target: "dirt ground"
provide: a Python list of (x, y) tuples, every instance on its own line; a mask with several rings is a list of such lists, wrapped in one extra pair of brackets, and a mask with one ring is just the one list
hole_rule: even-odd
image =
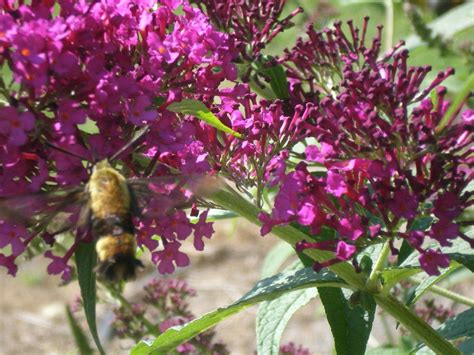
[[(76, 283), (58, 288), (59, 278), (45, 275), (47, 262), (42, 256), (21, 265), (16, 279), (6, 275), (1, 269), (0, 282), (0, 311), (2, 315), (0, 325), (0, 355), (37, 354), (77, 354), (65, 315), (65, 304), (70, 303), (80, 294)], [(191, 260), (191, 267), (180, 269), (176, 276), (187, 280), (191, 287), (197, 290), (197, 296), (191, 299), (191, 309), (197, 317), (218, 307), (228, 305), (241, 297), (259, 280), (262, 264), (266, 254), (278, 241), (272, 236), (260, 237), (257, 229), (243, 221), (239, 220), (233, 223), (227, 223), (216, 226), (217, 232), (212, 240), (208, 240), (204, 252), (194, 252), (190, 246), (188, 250)], [(333, 354), (333, 341), (319, 301), (314, 300), (298, 311), (289, 324), (283, 336), (283, 343), (291, 341), (309, 348), (314, 355)], [(227, 344), (231, 354), (241, 355), (252, 354), (255, 350), (255, 318), (258, 307), (252, 307), (220, 323), (216, 328), (217, 338)], [(105, 335), (110, 329), (108, 325), (113, 317), (109, 305), (98, 305), (98, 321), (99, 333)], [(114, 339), (104, 344), (109, 354), (127, 354), (132, 342), (118, 339)], [(133, 299), (144, 284), (155, 275), (151, 274), (141, 274), (137, 280), (128, 284), (125, 291), (127, 298)], [(376, 346), (383, 343), (385, 337), (380, 321), (376, 321), (369, 345)]]

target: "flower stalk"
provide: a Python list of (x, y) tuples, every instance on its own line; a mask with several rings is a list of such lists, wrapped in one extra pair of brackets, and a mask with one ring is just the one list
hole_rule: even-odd
[(382, 271), (390, 252), (390, 242), (386, 241), (378, 258), (371, 272), (367, 281), (366, 286), (369, 291), (373, 293), (380, 293), (382, 286), (379, 279), (380, 272)]
[[(469, 307), (470, 307), (474, 308), (474, 299), (469, 298), (454, 292), (438, 286), (436, 285), (432, 285), (428, 290), (433, 293), (434, 293), (443, 297), (445, 297), (455, 302), (467, 305)], [(414, 278), (410, 278), (410, 282), (412, 282), (418, 285), (422, 283), (422, 281), (418, 279)]]
[(396, 319), (407, 329), (422, 340), (431, 350), (438, 354), (461, 354), (461, 352), (439, 334), (429, 325), (424, 321), (412, 312), (409, 308), (404, 305), (394, 297), (389, 295), (376, 294), (374, 297), (377, 304)]
[[(133, 308), (126, 298), (124, 298), (120, 291), (116, 290), (113, 286), (109, 287), (110, 286), (105, 285), (106, 288), (114, 299), (117, 300), (120, 305), (121, 306), (130, 311), (133, 312)], [(160, 332), (157, 326), (153, 325), (145, 316), (141, 315), (135, 315), (142, 323), (146, 328), (150, 334), (156, 336), (160, 335)]]

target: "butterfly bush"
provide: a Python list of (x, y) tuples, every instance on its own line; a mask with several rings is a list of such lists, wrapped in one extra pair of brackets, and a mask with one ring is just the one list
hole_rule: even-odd
[[(294, 222), (307, 227), (312, 235), (329, 237), (303, 241), (296, 246), (299, 251), (309, 248), (334, 251), (336, 258), (314, 265), (317, 270), (343, 260), (351, 260), (356, 253), (370, 244), (388, 240), (394, 254), (399, 253), (394, 241), (401, 239), (420, 252), (420, 265), (429, 275), (439, 274), (438, 268), (449, 266), (449, 257), (440, 251), (439, 246), (450, 246), (455, 238), (462, 238), (474, 248), (474, 241), (459, 230), (463, 224), (455, 221), (461, 212), (472, 204), (472, 193), (465, 189), (473, 177), (472, 142), (472, 122), (474, 111), (454, 112), (448, 119), (446, 127), (441, 128), (441, 120), (450, 104), (445, 98), (446, 89), (439, 84), (455, 71), (449, 69), (440, 73), (424, 90), (420, 87), (430, 67), (409, 67), (407, 63), (408, 51), (400, 49), (401, 43), (384, 55), (380, 55), (381, 33), (367, 45), (365, 38), (367, 18), (361, 33), (349, 22), (349, 37), (343, 32), (341, 23), (336, 22), (333, 29), (317, 31), (310, 27), (306, 39), (299, 39), (295, 47), (287, 51), (281, 62), (287, 69), (293, 100), (304, 102), (313, 96), (320, 97), (315, 117), (303, 123), (307, 141), (302, 158), (294, 170), (284, 174), (279, 181), (280, 189), (270, 214), (263, 213), (259, 216), (263, 223), (262, 234), (268, 233), (273, 226)], [(417, 230), (412, 228), (419, 217), (433, 217), (434, 221), (427, 230)]]
[[(258, 97), (246, 83), (252, 78), (258, 85), (267, 85), (253, 64), (263, 62), (265, 47), (288, 26), (301, 9), (280, 20), (285, 0), (241, 1), (195, 0), (197, 8), (184, 1), (75, 1), (43, 2), (15, 6), (5, 1), (0, 17), (0, 62), (11, 73), (0, 82), (1, 92), (5, 99), (0, 108), (0, 196), (6, 197), (86, 183), (89, 175), (81, 160), (97, 161), (113, 155), (144, 127), (149, 128), (137, 144), (119, 157), (129, 176), (159, 176), (171, 173), (220, 175), (230, 180), (241, 193), (255, 196), (256, 205), (261, 208), (262, 236), (277, 226), (292, 224), (306, 230), (309, 239), (296, 244), (297, 252), (311, 247), (336, 253), (333, 259), (314, 264), (316, 270), (344, 260), (353, 260), (367, 246), (388, 241), (393, 254), (397, 254), (400, 240), (420, 252), (420, 265), (430, 275), (449, 265), (449, 257), (440, 250), (459, 237), (474, 247), (474, 242), (460, 229), (472, 222), (458, 221), (462, 212), (472, 205), (472, 193), (465, 189), (473, 176), (472, 143), (474, 111), (457, 109), (445, 118), (450, 105), (442, 82), (455, 72), (449, 68), (427, 83), (430, 66), (410, 67), (402, 41), (385, 54), (381, 53), (381, 27), (375, 39), (366, 39), (368, 18), (359, 30), (350, 20), (346, 28), (339, 22), (319, 32), (310, 26), (305, 36), (278, 58), (265, 58), (266, 65), (282, 67), (288, 80), (288, 93), (277, 100)], [(151, 251), (152, 259), (161, 273), (172, 273), (176, 267), (189, 265), (189, 257), (179, 249), (193, 232), (195, 249), (204, 250), (204, 238), (210, 238), (214, 232), (206, 210), (200, 212), (195, 202), (190, 214), (198, 220), (191, 224), (189, 216), (171, 201), (193, 202), (188, 192), (167, 184), (154, 187), (163, 198), (150, 202), (137, 225), (137, 243)], [(16, 261), (38, 234), (7, 221), (1, 222), (0, 246), (11, 246), (11, 255), (0, 254), (0, 263), (13, 275), (17, 272)], [(215, 116), (242, 138), (221, 131), (189, 115), (177, 114), (167, 108), (183, 99), (196, 99), (206, 104)], [(47, 251), (45, 256), (53, 260), (47, 271), (68, 278), (71, 271), (68, 263), (80, 237), (62, 257)], [(55, 244), (54, 232), (39, 235), (49, 245)], [(423, 216), (432, 222), (425, 230), (416, 226)], [(64, 150), (83, 158), (77, 160)]]

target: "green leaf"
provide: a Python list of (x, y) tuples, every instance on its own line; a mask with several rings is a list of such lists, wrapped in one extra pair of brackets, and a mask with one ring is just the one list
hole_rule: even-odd
[(470, 337), (474, 336), (474, 308), (471, 308), (449, 319), (436, 330), (443, 336), (447, 339), (452, 340), (462, 337)]
[(249, 292), (236, 302), (226, 307), (221, 308), (206, 314), (199, 318), (191, 321), (184, 325), (170, 328), (158, 337), (151, 343), (140, 342), (131, 351), (131, 355), (154, 354), (164, 354), (174, 349), (180, 344), (186, 341), (214, 326), (221, 321), (251, 306), (264, 301), (269, 301), (275, 299), (288, 292), (302, 289), (311, 288), (319, 285), (343, 287), (345, 283), (329, 271), (324, 271), (317, 273), (311, 268), (305, 268), (301, 270), (281, 273), (269, 278), (259, 281)]
[(82, 131), (89, 134), (95, 134), (99, 133), (99, 130), (95, 121), (94, 121), (89, 118), (87, 118), (85, 123), (77, 125), (78, 129)]
[[(382, 277), (384, 280), (384, 285), (389, 289), (401, 280), (415, 275), (423, 271), (420, 266), (419, 261), (419, 253), (416, 252), (411, 254), (402, 262), (400, 266), (386, 269), (382, 273)], [(474, 271), (474, 249), (472, 249), (468, 243), (460, 238), (458, 238), (453, 241), (453, 245), (450, 247), (445, 247), (441, 248), (442, 252), (448, 255), (451, 260), (463, 265), (472, 271)], [(439, 276), (433, 276), (433, 278), (428, 278), (427, 285), (431, 286), (433, 284), (438, 282), (437, 277)], [(420, 289), (421, 294), (426, 291), (424, 289)], [(452, 264), (451, 267), (457, 267), (457, 265)], [(431, 246), (437, 248), (437, 245)], [(442, 274), (444, 272), (442, 268), (441, 270)]]
[[(442, 252), (447, 254), (452, 259), (463, 265), (474, 273), (474, 248), (470, 247), (469, 243), (458, 237), (457, 239), (453, 241), (453, 245), (449, 247), (443, 247)], [(465, 234), (472, 238), (474, 233), (474, 228)]]
[(424, 231), (428, 229), (431, 225), (434, 219), (432, 218), (434, 217), (427, 216), (423, 216), (425, 217), (421, 217), (414, 220), (412, 225), (411, 226), (410, 231)]
[(414, 251), (415, 249), (404, 239), (400, 248), (400, 250), (397, 259), (397, 265), (401, 265)]
[(474, 272), (474, 255), (472, 254), (450, 253), (452, 254), (448, 254), (452, 260), (454, 260), (463, 265), (467, 268), (472, 272)]
[[(474, 26), (474, 3), (468, 1), (468, 3), (458, 6), (442, 15), (427, 25), (432, 31), (434, 35), (438, 35), (445, 39), (450, 39), (456, 34), (470, 27)], [(416, 34), (411, 36), (406, 39), (406, 46), (408, 49), (412, 49), (424, 44)]]
[(263, 263), (261, 275), (262, 278), (266, 278), (271, 276), (275, 274), (283, 263), (292, 255), (295, 254), (295, 250), (288, 243), (284, 242), (280, 242), (268, 252)]
[(75, 259), (79, 284), (80, 287), (84, 310), (87, 322), (92, 336), (100, 353), (105, 354), (100, 342), (97, 331), (95, 305), (96, 307), (96, 284), (94, 268), (96, 263), (97, 256), (96, 255), (94, 243), (79, 243), (75, 252)]
[(410, 296), (406, 303), (407, 307), (417, 302), (422, 295), (427, 291), (428, 291), (431, 286), (436, 284), (441, 281), (447, 277), (453, 272), (461, 266), (459, 265), (452, 265), (448, 268), (442, 269), (440, 275), (432, 276), (427, 277), (423, 282), (418, 285)]
[[(257, 313), (256, 324), (257, 348), (257, 354), (279, 354), (280, 342), (283, 332), (288, 322), (296, 311), (307, 304), (309, 301), (317, 296), (317, 291), (315, 287), (286, 293), (274, 300), (262, 302)], [(300, 269), (304, 266), (299, 261), (285, 271)]]
[(264, 66), (258, 70), (266, 76), (270, 78), (270, 85), (273, 91), (278, 99), (286, 99), (289, 97), (288, 82), (287, 78), (286, 73), (282, 65), (276, 64), (277, 65), (272, 65), (268, 67)]
[(236, 132), (222, 123), (201, 101), (192, 99), (183, 99), (182, 101), (173, 103), (168, 106), (167, 109), (172, 112), (185, 114), (194, 116), (210, 125), (211, 126), (221, 131), (232, 135), (238, 138), (244, 138), (240, 133)]
[(422, 272), (422, 269), (418, 267), (404, 267), (396, 267), (384, 269), (381, 274), (383, 280), (384, 288), (390, 289), (401, 280), (403, 280)]
[(318, 292), (324, 306), (327, 318), (333, 335), (337, 355), (364, 355), (375, 315), (376, 304), (372, 296), (368, 294), (363, 294), (363, 299), (366, 301), (361, 304), (355, 305), (349, 303), (341, 289), (337, 288), (319, 287)]
[(67, 305), (65, 308), (69, 326), (73, 335), (78, 352), (82, 355), (86, 355), (93, 354), (93, 351), (89, 344), (88, 339), (80, 325), (75, 318), (70, 309)]

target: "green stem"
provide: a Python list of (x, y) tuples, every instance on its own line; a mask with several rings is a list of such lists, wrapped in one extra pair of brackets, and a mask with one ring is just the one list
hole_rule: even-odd
[[(454, 292), (438, 286), (437, 285), (433, 285), (427, 289), (429, 291), (452, 300), (459, 303), (464, 304), (470, 307), (474, 308), (474, 300)], [(415, 278), (410, 278), (410, 281), (416, 284), (420, 284), (423, 282), (422, 281)]]
[(391, 49), (393, 45), (394, 22), (394, 9), (392, 0), (384, 0), (385, 14), (385, 51), (387, 51)]
[(381, 294), (376, 294), (374, 297), (378, 305), (382, 307), (387, 312), (393, 316), (397, 320), (408, 330), (418, 337), (430, 348), (437, 354), (450, 354), (454, 355), (463, 354), (439, 334), (430, 326), (394, 297), (390, 295), (386, 296)]
[[(112, 287), (108, 287), (107, 285), (104, 285), (113, 297), (114, 298), (120, 303), (120, 305), (128, 310), (133, 313), (133, 308), (131, 304), (125, 299), (121, 293)], [(158, 328), (154, 325), (147, 319), (146, 319), (144, 315), (136, 315), (137, 318), (144, 324), (147, 329), (149, 333), (155, 336), (159, 336), (161, 334)]]
[(371, 292), (375, 293), (379, 293), (382, 288), (379, 277), (380, 273), (383, 269), (390, 252), (390, 246), (389, 241), (386, 241), (376, 262), (370, 274), (366, 284), (367, 289)]
[[(414, 314), (404, 305), (392, 296), (380, 293), (374, 295), (377, 304), (399, 321), (402, 325), (416, 336), (423, 340), (427, 346), (437, 353), (442, 354), (461, 354), (458, 350), (425, 322)], [(260, 210), (252, 204), (236, 193), (231, 192), (220, 189), (209, 196), (210, 199), (224, 208), (236, 213), (255, 224), (261, 226), (262, 224), (258, 218)], [(365, 285), (365, 281), (362, 275), (356, 273), (352, 265), (346, 262), (340, 262), (328, 268), (351, 286), (361, 290), (366, 290)], [(291, 225), (286, 226), (274, 227), (271, 232), (281, 239), (293, 246), (298, 242), (308, 237), (307, 235)], [(334, 258), (334, 254), (330, 252), (312, 249), (308, 249), (303, 251), (314, 260), (319, 261), (323, 261)]]

